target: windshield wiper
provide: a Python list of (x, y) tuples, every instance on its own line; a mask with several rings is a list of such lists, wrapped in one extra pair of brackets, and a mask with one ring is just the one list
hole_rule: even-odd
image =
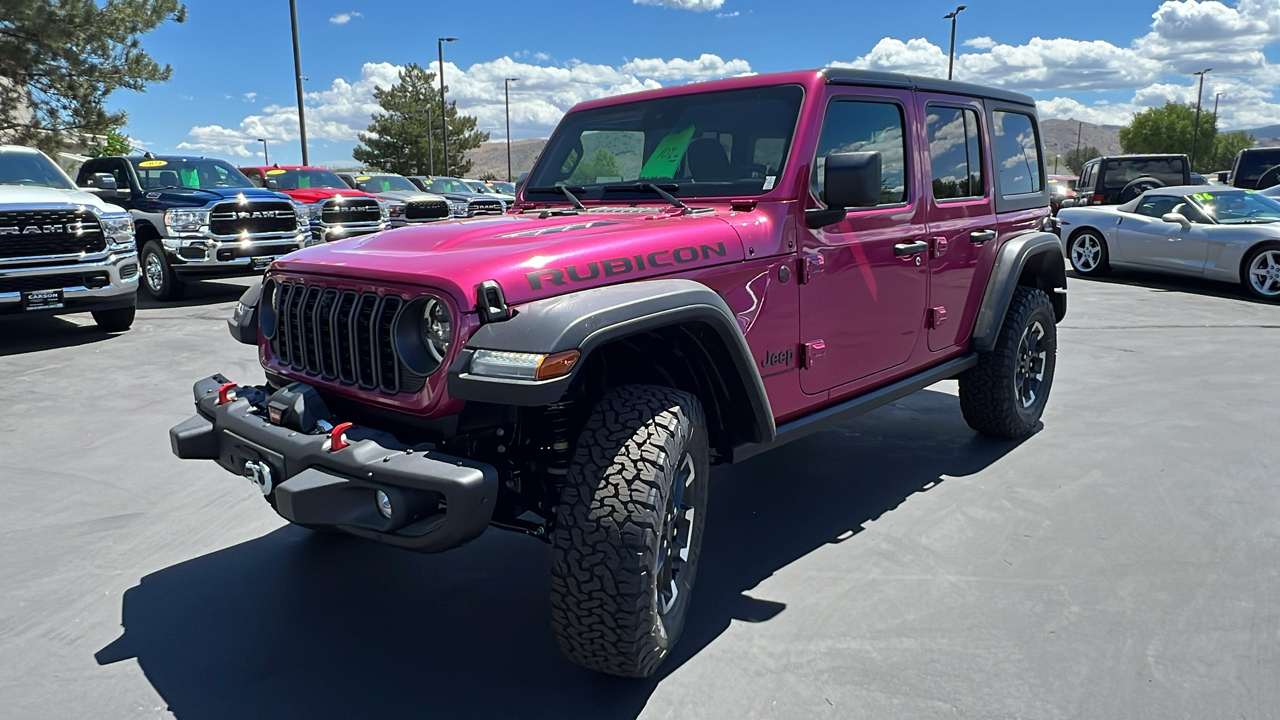
[(535, 193), (562, 194), (571, 201), (575, 209), (580, 210), (585, 210), (586, 208), (581, 202), (575, 194), (575, 192), (585, 192), (586, 188), (579, 186), (556, 185), (558, 186), (539, 188), (526, 188), (525, 193)]
[(679, 185), (673, 183), (664, 185), (653, 183), (637, 182), (635, 183), (611, 184), (603, 186), (603, 191), (647, 191), (655, 193), (668, 203), (679, 209), (687, 211), (689, 207), (666, 190), (679, 191)]

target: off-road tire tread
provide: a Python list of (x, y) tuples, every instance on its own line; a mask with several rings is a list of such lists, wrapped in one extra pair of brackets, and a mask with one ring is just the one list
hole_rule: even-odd
[[(1017, 354), (1022, 334), (1036, 312), (1041, 310), (1047, 319), (1046, 332), (1053, 338), (1052, 349), (1056, 355), (1056, 329), (1052, 304), (1046, 293), (1038, 288), (1017, 286), (994, 347), (991, 351), (979, 354), (979, 364), (959, 375), (959, 397), (962, 414), (968, 425), (982, 434), (996, 438), (1013, 440), (1026, 438), (1033, 433), (1038, 420), (1029, 423), (1017, 408), (1011, 382), (1018, 359)], [(1049, 380), (1040, 401), (1042, 408), (1047, 401), (1052, 384), (1052, 371), (1056, 369), (1056, 357), (1051, 360)]]
[[(677, 638), (661, 642), (655, 631), (656, 602), (650, 568), (656, 567), (660, 531), (668, 494), (685, 446), (706, 457), (706, 434), (703, 410), (694, 395), (663, 386), (631, 385), (612, 389), (597, 403), (579, 436), (558, 509), (552, 544), (550, 594), (552, 621), (560, 649), (569, 659), (591, 670), (626, 677), (647, 677), (653, 673)], [(682, 572), (692, 582), (702, 525), (698, 522), (689, 561)]]

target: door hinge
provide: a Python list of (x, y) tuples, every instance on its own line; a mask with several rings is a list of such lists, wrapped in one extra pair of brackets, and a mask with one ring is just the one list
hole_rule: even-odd
[(931, 254), (932, 258), (939, 258), (946, 254), (948, 250), (948, 240), (944, 237), (935, 237), (931, 239), (932, 252)]
[(804, 255), (800, 263), (800, 276), (799, 283), (806, 284), (811, 281), (814, 277), (822, 273), (825, 268), (825, 258), (819, 253), (813, 253)]
[(928, 312), (927, 327), (931, 329), (935, 329), (941, 326), (947, 320), (947, 311), (944, 306), (930, 308)]
[(822, 339), (803, 343), (801, 350), (800, 364), (802, 369), (813, 369), (819, 359), (825, 355), (826, 349), (825, 343)]

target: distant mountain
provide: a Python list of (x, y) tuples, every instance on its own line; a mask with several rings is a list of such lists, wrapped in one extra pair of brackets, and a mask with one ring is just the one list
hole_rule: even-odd
[[(485, 143), (467, 153), (467, 157), (475, 164), (468, 177), (477, 178), (489, 174), (501, 180), (507, 180), (507, 146), (505, 141)], [(546, 139), (514, 140), (511, 145), (512, 173), (517, 179), (520, 173), (530, 170), (546, 143)]]
[(1270, 125), (1268, 126), (1246, 130), (1255, 137), (1255, 146), (1271, 146), (1280, 145), (1280, 125)]
[(1119, 126), (1107, 126), (1085, 123), (1072, 119), (1048, 119), (1041, 122), (1042, 137), (1045, 147), (1047, 165), (1052, 166), (1054, 156), (1063, 155), (1076, 149), (1079, 137), (1079, 147), (1096, 147), (1105, 155), (1118, 154), (1122, 152), (1119, 137)]

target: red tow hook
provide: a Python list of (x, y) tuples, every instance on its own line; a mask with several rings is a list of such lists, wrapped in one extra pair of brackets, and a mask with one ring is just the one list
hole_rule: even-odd
[(234, 391), (237, 386), (235, 383), (225, 383), (219, 387), (217, 405), (223, 405), (236, 399)]
[(330, 446), (329, 451), (334, 452), (342, 450), (350, 445), (345, 439), (344, 435), (354, 424), (350, 422), (344, 422), (334, 427), (330, 432)]

